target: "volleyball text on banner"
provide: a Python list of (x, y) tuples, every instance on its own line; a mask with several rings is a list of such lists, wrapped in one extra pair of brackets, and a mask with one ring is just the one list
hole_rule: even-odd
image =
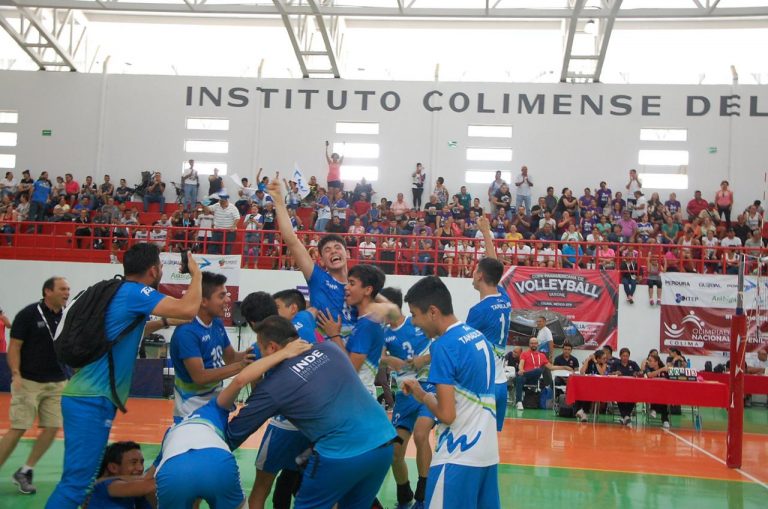
[[(660, 347), (665, 351), (671, 347), (678, 348), (683, 354), (709, 355), (715, 352), (726, 352), (730, 350), (732, 317), (735, 313), (737, 286), (737, 275), (705, 275), (682, 273), (663, 273), (662, 278), (662, 299), (660, 329)], [(758, 301), (766, 298), (768, 287), (765, 281), (747, 275), (745, 279), (744, 296), (744, 307), (748, 325), (747, 336), (747, 352), (755, 352), (761, 345), (758, 335), (758, 326), (763, 334), (768, 331), (765, 313), (765, 305), (757, 305)], [(762, 291), (758, 293), (758, 284), (763, 285)]]
[(298, 191), (302, 199), (306, 197), (310, 193), (310, 189), (308, 183), (301, 170), (295, 164), (290, 180), (296, 182)]
[[(189, 256), (193, 256), (201, 271), (205, 271), (222, 274), (227, 276), (226, 287), (230, 295), (230, 302), (225, 311), (224, 322), (225, 326), (233, 326), (232, 319), (232, 305), (239, 300), (239, 292), (241, 256), (237, 255), (218, 255), (196, 254), (189, 253)], [(163, 271), (159, 290), (164, 294), (179, 298), (185, 293), (191, 278), (190, 274), (180, 274), (179, 269), (181, 258), (180, 253), (159, 253)]]
[(558, 346), (563, 340), (583, 349), (597, 349), (607, 344), (616, 349), (618, 332), (618, 298), (619, 276), (617, 271), (580, 270), (576, 271), (514, 266), (509, 268), (502, 278), (501, 284), (508, 292), (513, 307), (511, 328), (518, 342), (527, 345), (527, 335), (536, 335), (535, 323), (538, 316), (544, 316)]

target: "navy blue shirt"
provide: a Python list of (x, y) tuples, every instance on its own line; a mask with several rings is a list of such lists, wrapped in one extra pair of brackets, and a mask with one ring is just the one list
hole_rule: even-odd
[(396, 433), (386, 413), (363, 385), (348, 358), (348, 354), (332, 342), (324, 342), (316, 345), (306, 353), (283, 362), (271, 370), (270, 374), (256, 386), (237, 416), (228, 424), (227, 439), (232, 449), (238, 447), (270, 417), (280, 414), (297, 427), (313, 444), (318, 454), (327, 458), (342, 459), (354, 457), (383, 445), (395, 437)]

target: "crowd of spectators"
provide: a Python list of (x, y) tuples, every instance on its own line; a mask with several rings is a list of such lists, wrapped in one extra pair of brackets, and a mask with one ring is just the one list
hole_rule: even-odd
[[(344, 233), (353, 258), (374, 262), (408, 264), (408, 273), (468, 276), (485, 251), (477, 220), (484, 215), (489, 219), (500, 260), (506, 264), (563, 268), (582, 267), (620, 270), (628, 299), (633, 302), (634, 288), (641, 279), (653, 283), (666, 271), (737, 273), (738, 267), (737, 247), (758, 253), (765, 243), (762, 226), (763, 208), (758, 200), (741, 213), (733, 212), (734, 196), (725, 180), (709, 202), (699, 190), (685, 206), (671, 192), (664, 202), (656, 191), (647, 196), (635, 170), (630, 170), (621, 190), (612, 190), (604, 180), (596, 188), (586, 187), (578, 198), (569, 187), (556, 194), (552, 185), (534, 200), (537, 181), (525, 165), (509, 184), (498, 171), (488, 188), (486, 204), (469, 193), (465, 184), (451, 190), (443, 177), (435, 178), (432, 193), (421, 202), (427, 179), (426, 169), (418, 162), (411, 177), (413, 203), (408, 203), (404, 193), (381, 198), (365, 178), (346, 190), (340, 176), (344, 157), (327, 151), (328, 170), (327, 186), (323, 187), (313, 175), (306, 184), (308, 192), (302, 193), (296, 182), (283, 179), (293, 227), (296, 231)], [(208, 194), (199, 191), (202, 180), (190, 159), (177, 188), (179, 209), (152, 222), (150, 231), (130, 227), (144, 223), (134, 202), (134, 190), (122, 178), (116, 188), (108, 174), (99, 185), (89, 175), (81, 186), (70, 173), (51, 181), (47, 172), (41, 172), (36, 181), (26, 169), (18, 182), (10, 171), (0, 183), (0, 231), (9, 244), (18, 225), (26, 221), (76, 222), (76, 238), (97, 237), (92, 247), (107, 249), (109, 237), (121, 250), (130, 236), (170, 249), (184, 246), (206, 251), (231, 253), (237, 242), (237, 229), (245, 231), (241, 249), (247, 265), (263, 255), (287, 254), (285, 268), (291, 268), (290, 255), (276, 245), (274, 204), (266, 191), (268, 177), (257, 174), (255, 187), (244, 177), (232, 202), (217, 169), (208, 178)], [(166, 185), (160, 172), (152, 174), (141, 194), (145, 213), (152, 203), (158, 203), (161, 214), (164, 210)], [(761, 264), (753, 260), (749, 269), (756, 270)], [(299, 213), (300, 209), (311, 209), (311, 214)], [(309, 247), (312, 235), (304, 235)]]

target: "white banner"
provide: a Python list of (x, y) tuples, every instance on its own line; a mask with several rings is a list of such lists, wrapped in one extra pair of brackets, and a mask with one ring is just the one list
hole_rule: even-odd
[[(738, 289), (737, 284), (737, 275), (706, 275), (691, 273), (662, 273), (662, 305), (681, 305), (689, 307), (695, 307), (735, 309)], [(744, 286), (744, 307), (748, 309), (755, 308), (759, 298), (765, 308), (768, 295), (768, 279), (762, 279), (760, 283), (762, 287), (758, 292), (758, 279), (753, 276), (746, 276)]]
[(292, 174), (289, 180), (292, 180), (296, 182), (299, 193), (302, 199), (306, 197), (310, 192), (310, 189), (307, 181), (302, 172), (299, 168), (298, 165), (294, 165), (294, 169)]

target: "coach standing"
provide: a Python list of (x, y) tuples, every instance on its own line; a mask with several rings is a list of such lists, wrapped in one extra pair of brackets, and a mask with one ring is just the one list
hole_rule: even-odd
[(16, 315), (11, 328), (11, 339), (7, 355), (8, 364), (12, 375), (10, 415), (10, 428), (0, 442), (0, 467), (6, 461), (26, 431), (31, 428), (37, 414), (38, 426), (42, 429), (29, 455), (25, 465), (17, 470), (11, 478), (22, 494), (33, 494), (37, 491), (33, 483), (33, 467), (50, 446), (62, 424), (61, 395), (67, 378), (56, 358), (52, 340), (62, 315), (62, 310), (69, 298), (70, 290), (69, 284), (64, 278), (52, 277), (43, 284), (43, 299), (24, 308)]

